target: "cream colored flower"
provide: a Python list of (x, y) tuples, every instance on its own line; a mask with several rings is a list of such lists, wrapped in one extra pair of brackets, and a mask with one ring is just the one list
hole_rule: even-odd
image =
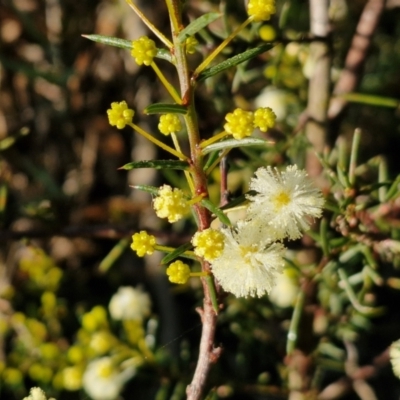
[(394, 375), (398, 378), (400, 378), (400, 339), (396, 341), (390, 346), (390, 358)]
[(118, 397), (125, 383), (135, 375), (136, 371), (133, 367), (122, 371), (119, 371), (110, 357), (102, 357), (89, 363), (83, 375), (83, 388), (92, 400), (116, 400)]
[[(44, 391), (40, 388), (38, 387), (34, 387), (30, 389), (30, 393), (29, 396), (26, 397), (22, 400), (47, 400), (47, 398)], [(53, 398), (49, 398), (49, 400), (56, 400)]]
[(214, 275), (224, 290), (233, 294), (237, 297), (257, 296), (260, 297), (271, 290), (275, 283), (276, 277), (282, 270), (284, 263), (283, 257), (285, 250), (284, 246), (280, 243), (271, 243), (266, 236), (260, 236), (259, 232), (252, 227), (251, 224), (241, 223), (237, 230), (225, 229), (221, 230), (225, 237), (225, 242), (222, 254), (216, 259), (212, 263), (211, 267)]
[(150, 315), (151, 305), (151, 301), (149, 295), (145, 292), (138, 288), (135, 289), (131, 287), (120, 287), (117, 292), (111, 299), (109, 305), (109, 309), (111, 317), (116, 320), (141, 320), (149, 315)]
[(278, 121), (283, 121), (287, 117), (288, 113), (288, 104), (290, 100), (290, 96), (289, 92), (269, 86), (261, 92), (255, 100), (255, 105), (257, 108), (262, 107), (270, 107), (274, 112), (276, 116)]
[(248, 210), (247, 219), (252, 221), (253, 225), (261, 234), (265, 231), (269, 236), (272, 230), (276, 240), (280, 240), (285, 238), (296, 239), (302, 236), (302, 231), (308, 230), (310, 226), (310, 218), (316, 218), (321, 216), (324, 200), (319, 189), (314, 187), (305, 170), (299, 170), (295, 165), (286, 167), (286, 171), (280, 172), (276, 169), (273, 171), (271, 167), (265, 168), (260, 168), (255, 172), (256, 177), (251, 180), (250, 189), (254, 190), (258, 193), (253, 196), (248, 196), (250, 203)]
[(276, 281), (276, 285), (272, 289), (269, 295), (270, 301), (279, 307), (284, 308), (288, 307), (293, 306), (296, 300), (299, 289), (296, 279), (292, 276), (291, 271), (287, 269), (285, 269), (282, 274), (278, 275)]

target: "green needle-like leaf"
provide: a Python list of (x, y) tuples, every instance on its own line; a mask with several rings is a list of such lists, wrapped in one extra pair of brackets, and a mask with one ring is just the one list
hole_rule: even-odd
[(220, 221), (224, 224), (228, 226), (230, 226), (232, 225), (229, 219), (223, 212), (223, 211), (214, 205), (211, 201), (207, 199), (203, 199), (201, 202), (201, 204), (215, 215), (217, 216)]
[(145, 185), (132, 185), (131, 188), (140, 190), (151, 194), (154, 196), (158, 196), (159, 190), (159, 188), (157, 187)]
[(168, 264), (174, 260), (179, 257), (182, 257), (197, 260), (197, 258), (196, 257), (192, 255), (184, 254), (185, 252), (193, 247), (191, 243), (185, 243), (185, 244), (179, 247), (172, 252), (168, 254), (161, 260), (161, 264), (163, 265)]
[(247, 201), (247, 197), (248, 195), (253, 196), (257, 194), (257, 192), (253, 190), (251, 190), (239, 196), (232, 200), (228, 203), (221, 207), (221, 210), (228, 210), (236, 207), (239, 206)]
[[(105, 35), (89, 34), (91, 35), (81, 35), (90, 40), (107, 45), (124, 49), (128, 50), (132, 50), (132, 42), (133, 41), (114, 37), (103, 36)], [(166, 60), (172, 63), (173, 62), (171, 54), (167, 50), (163, 49), (157, 49), (157, 53), (156, 57), (162, 59)]]
[(200, 74), (196, 79), (198, 83), (225, 70), (231, 68), (255, 57), (271, 49), (276, 44), (272, 43), (268, 43), (246, 51), (242, 53), (236, 55), (216, 65), (206, 69), (200, 73)]
[(249, 137), (244, 139), (238, 140), (234, 139), (230, 139), (215, 143), (208, 146), (202, 149), (203, 156), (211, 152), (240, 147), (259, 146), (264, 146), (267, 144), (272, 144), (273, 142), (268, 141), (258, 138)]
[(91, 35), (81, 35), (84, 37), (88, 39), (96, 42), (115, 47), (123, 48), (124, 49), (131, 50), (132, 48), (132, 42), (133, 41), (114, 37), (103, 36), (105, 35), (89, 34)]
[(217, 160), (219, 156), (219, 152), (217, 151), (213, 152), (212, 152), (208, 158), (203, 168), (204, 171), (207, 171), (210, 166)]
[(129, 238), (123, 238), (115, 245), (107, 255), (100, 263), (99, 267), (99, 271), (103, 273), (107, 272), (115, 263), (129, 246), (131, 239)]
[(180, 32), (178, 36), (178, 41), (181, 43), (185, 41), (188, 37), (192, 36), (198, 32), (212, 22), (221, 17), (221, 14), (212, 12), (203, 15), (193, 21)]
[(391, 200), (393, 198), (399, 194), (400, 176), (400, 175), (399, 175), (392, 184), (389, 189), (384, 200), (387, 201)]
[(168, 113), (179, 114), (183, 114), (183, 115), (187, 113), (187, 107), (182, 105), (176, 104), (160, 103), (156, 103), (150, 105), (144, 109), (143, 113), (147, 115), (152, 114), (164, 114)]
[(129, 170), (143, 168), (163, 169), (186, 170), (190, 168), (188, 162), (179, 160), (151, 160), (147, 161), (140, 161), (128, 163), (118, 169)]
[(395, 108), (400, 105), (400, 100), (395, 98), (385, 97), (365, 94), (359, 93), (347, 93), (341, 94), (336, 96), (351, 102), (370, 105), (380, 107), (384, 107)]
[(206, 281), (209, 291), (211, 301), (215, 314), (218, 315), (219, 311), (219, 309), (216, 291), (215, 284), (213, 276), (209, 275), (203, 278), (206, 280)]

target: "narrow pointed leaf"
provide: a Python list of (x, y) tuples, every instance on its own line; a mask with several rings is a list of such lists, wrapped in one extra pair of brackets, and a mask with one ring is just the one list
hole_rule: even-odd
[(385, 200), (385, 201), (389, 201), (390, 200), (399, 194), (400, 176), (400, 175), (399, 175), (392, 184), (389, 189), (386, 195)]
[[(114, 37), (103, 36), (105, 35), (89, 34), (91, 35), (81, 35), (90, 40), (107, 45), (124, 49), (128, 50), (132, 50), (132, 40), (128, 40)], [(163, 49), (157, 49), (157, 53), (156, 57), (167, 60), (167, 61), (172, 62), (172, 56), (167, 50)]]
[(131, 239), (129, 238), (124, 238), (119, 241), (111, 250), (106, 256), (100, 263), (98, 268), (100, 272), (104, 273), (108, 271), (118, 260), (128, 247), (130, 243)]
[(179, 114), (183, 114), (183, 115), (187, 113), (187, 109), (186, 106), (181, 105), (177, 104), (159, 103), (154, 103), (156, 104), (152, 104), (144, 109), (143, 113), (147, 115), (152, 114), (164, 114), (168, 113)]
[(350, 102), (365, 104), (374, 106), (383, 107), (395, 108), (399, 106), (400, 102), (398, 99), (394, 98), (378, 96), (359, 93), (345, 93), (336, 96), (342, 98)]
[(95, 42), (115, 47), (123, 48), (124, 49), (131, 50), (132, 48), (132, 42), (133, 41), (114, 37), (103, 36), (105, 35), (89, 34), (91, 35), (81, 35), (84, 37)]
[(216, 207), (212, 202), (206, 199), (201, 200), (201, 204), (215, 215), (217, 216), (220, 221), (224, 224), (228, 226), (231, 226), (231, 223), (229, 219), (223, 212), (220, 208)]
[(211, 301), (215, 314), (218, 315), (219, 311), (219, 307), (217, 297), (214, 279), (212, 275), (209, 275), (203, 278), (206, 280), (206, 281), (209, 291)]
[(217, 160), (219, 156), (219, 152), (217, 151), (215, 151), (211, 153), (206, 162), (203, 168), (204, 171), (207, 171), (210, 166)]
[(140, 190), (151, 194), (154, 196), (158, 196), (159, 190), (159, 188), (157, 187), (145, 185), (131, 185), (130, 187), (134, 189)]
[(216, 65), (206, 69), (200, 73), (196, 80), (200, 82), (225, 70), (233, 67), (238, 65), (259, 55), (271, 49), (276, 44), (272, 43), (267, 43), (269, 44), (264, 44), (253, 49), (248, 50), (242, 53), (236, 55)]
[(163, 169), (186, 170), (190, 168), (188, 162), (179, 160), (151, 160), (147, 161), (140, 161), (128, 163), (118, 169), (129, 170), (143, 168)]
[(226, 140), (212, 144), (202, 149), (202, 154), (204, 155), (214, 151), (220, 151), (225, 149), (229, 149), (239, 147), (260, 146), (264, 146), (268, 144), (272, 144), (274, 142), (264, 140), (259, 138), (247, 137), (249, 138), (241, 139), (242, 140), (230, 139)]
[(185, 254), (184, 255), (185, 252), (193, 247), (191, 243), (187, 243), (179, 247), (172, 252), (168, 254), (161, 260), (161, 264), (165, 265), (171, 262), (177, 258), (180, 257), (188, 258), (197, 260), (197, 258), (193, 256)]
[(212, 12), (203, 15), (193, 21), (180, 32), (178, 36), (178, 41), (181, 43), (185, 41), (188, 37), (192, 36), (198, 32), (212, 22), (221, 17), (221, 14)]
[(221, 207), (221, 210), (228, 210), (233, 208), (239, 206), (244, 203), (248, 200), (247, 196), (254, 196), (258, 193), (256, 191), (252, 190), (249, 191), (239, 196), (232, 200), (228, 203)]

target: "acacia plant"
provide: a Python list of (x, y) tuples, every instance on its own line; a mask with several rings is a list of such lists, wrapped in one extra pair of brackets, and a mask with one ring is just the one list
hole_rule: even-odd
[[(108, 240), (120, 239), (114, 247), (89, 263), (93, 271), (84, 268), (85, 258), (63, 265), (63, 257), (56, 259), (55, 245), (37, 240), (37, 231), (5, 232), (19, 241), (15, 273), (2, 276), (0, 328), (0, 398), (35, 400), (70, 399), (114, 400), (118, 398), (191, 399), (353, 399), (398, 398), (400, 367), (399, 314), (400, 264), (400, 179), (396, 162), (376, 151), (382, 143), (396, 138), (388, 133), (397, 117), (389, 113), (400, 103), (397, 99), (369, 95), (380, 81), (393, 88), (398, 80), (398, 61), (394, 56), (399, 40), (379, 35), (383, 45), (372, 48), (371, 63), (365, 63), (372, 37), (387, 2), (380, 0), (361, 2), (317, 0), (188, 1), (170, 0), (156, 2), (161, 27), (156, 27), (132, 0), (121, 6), (133, 10), (148, 30), (148, 36), (123, 38), (89, 34), (83, 36), (104, 46), (117, 46), (119, 55), (140, 66), (140, 77), (157, 76), (155, 103), (139, 107), (132, 99), (143, 100), (137, 93), (128, 72), (121, 94), (97, 105), (103, 116), (95, 120), (114, 135), (141, 135), (140, 142), (158, 150), (155, 159), (125, 159), (120, 170), (154, 169), (161, 173), (153, 187), (139, 173), (132, 188), (123, 182), (121, 190), (151, 197), (150, 213), (158, 217), (145, 226), (137, 226), (137, 208), (116, 211), (130, 219), (121, 229), (112, 223)], [(154, 262), (160, 275), (146, 276), (145, 287), (133, 287), (124, 281), (143, 281), (137, 270)], [(85, 197), (63, 186), (73, 207)], [(395, 12), (391, 8), (387, 30), (400, 31)], [(72, 230), (78, 238), (86, 234), (67, 227), (56, 232), (69, 238)], [(348, 29), (356, 10), (360, 13), (357, 29)], [(356, 32), (349, 49), (343, 31)], [(2, 183), (0, 211), (5, 210), (4, 187)], [(168, 13), (168, 27), (163, 26), (161, 11)], [(7, 138), (0, 141), (1, 149), (13, 144)], [(163, 336), (166, 327), (174, 326), (167, 339)], [(184, 298), (180, 304), (160, 302)], [(32, 186), (48, 183), (40, 177)], [(109, 289), (99, 292), (99, 280)], [(362, 81), (363, 63), (368, 72)], [(342, 114), (348, 103), (352, 112)], [(40, 216), (40, 206), (32, 220)]]
[[(190, 277), (199, 277), (203, 285), (204, 300), (199, 312), (202, 324), (202, 333), (199, 348), (199, 357), (192, 381), (186, 389), (188, 399), (201, 399), (211, 365), (217, 362), (221, 351), (214, 341), (218, 315), (223, 309), (223, 292), (231, 293), (238, 297), (261, 296), (270, 291), (284, 266), (285, 247), (282, 241), (297, 239), (310, 227), (310, 218), (320, 217), (324, 201), (319, 190), (315, 188), (305, 172), (294, 165), (281, 172), (270, 167), (260, 167), (250, 183), (250, 190), (235, 206), (245, 205), (247, 213), (233, 225), (228, 216), (231, 205), (222, 198), (227, 188), (221, 187), (221, 200), (219, 205), (211, 203), (209, 193), (209, 178), (222, 159), (226, 159), (233, 148), (249, 146), (266, 146), (266, 140), (251, 136), (255, 130), (266, 132), (275, 125), (275, 112), (269, 107), (260, 107), (253, 111), (237, 108), (226, 114), (224, 126), (210, 137), (204, 137), (199, 128), (198, 120), (202, 118), (202, 112), (196, 105), (196, 88), (208, 79), (246, 62), (270, 49), (273, 45), (266, 43), (217, 63), (221, 52), (250, 25), (267, 21), (276, 12), (274, 0), (250, 0), (247, 5), (248, 18), (238, 26), (191, 71), (188, 58), (196, 49), (196, 34), (214, 20), (222, 16), (217, 13), (204, 14), (185, 26), (183, 19), (184, 6), (180, 1), (166, 0), (171, 29), (170, 35), (164, 34), (147, 19), (133, 2), (128, 3), (158, 40), (158, 44), (146, 35), (131, 41), (85, 34), (88, 39), (129, 49), (137, 64), (151, 66), (171, 97), (171, 102), (151, 104), (144, 110), (144, 114), (161, 114), (158, 127), (167, 140), (161, 141), (134, 123), (135, 110), (123, 100), (114, 102), (107, 112), (110, 124), (120, 129), (128, 126), (170, 154), (174, 159), (162, 160), (143, 160), (125, 165), (125, 169), (148, 167), (183, 170), (188, 190), (166, 184), (158, 188), (141, 186), (136, 188), (150, 192), (154, 197), (153, 206), (158, 217), (167, 219), (169, 223), (175, 223), (192, 211), (197, 228), (191, 241), (176, 249), (157, 244), (155, 237), (144, 231), (133, 234), (132, 248), (140, 257), (158, 250), (168, 253), (162, 261), (170, 281), (177, 284), (185, 284)], [(166, 60), (176, 68), (179, 88), (170, 83), (156, 63), (159, 58)], [(184, 129), (190, 150), (186, 155), (176, 134)], [(195, 272), (182, 258), (198, 262), (201, 266), (200, 272)], [(216, 216), (222, 225), (219, 229), (211, 228), (211, 222)], [(172, 146), (167, 143), (169, 135), (172, 139)], [(227, 174), (226, 167), (221, 173)]]

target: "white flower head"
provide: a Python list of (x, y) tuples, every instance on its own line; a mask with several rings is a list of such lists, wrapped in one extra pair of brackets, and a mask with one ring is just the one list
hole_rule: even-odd
[[(47, 400), (47, 398), (44, 391), (40, 388), (38, 387), (34, 387), (30, 389), (30, 393), (29, 396), (26, 397), (22, 400)], [(48, 399), (51, 400), (55, 400), (52, 398)]]
[(116, 400), (118, 397), (125, 383), (135, 375), (136, 371), (133, 366), (122, 371), (118, 370), (110, 357), (101, 357), (103, 358), (96, 359), (89, 363), (83, 375), (83, 388), (92, 400)]
[(265, 107), (270, 107), (274, 112), (276, 116), (278, 121), (283, 121), (286, 117), (288, 113), (288, 104), (290, 95), (283, 90), (272, 87), (274, 86), (269, 86), (261, 92), (259, 96), (255, 100), (255, 104), (256, 108)]
[(250, 189), (257, 191), (256, 195), (248, 197), (251, 202), (249, 206), (247, 218), (253, 222), (254, 226), (258, 226), (258, 230), (263, 231), (267, 228), (269, 235), (272, 229), (277, 241), (285, 238), (294, 239), (299, 239), (302, 235), (302, 231), (308, 230), (310, 226), (309, 218), (321, 217), (324, 200), (319, 189), (313, 186), (307, 175), (306, 170), (299, 170), (296, 165), (286, 167), (286, 171), (280, 172), (276, 169), (273, 171), (271, 167), (265, 168), (260, 168), (255, 172), (256, 177), (251, 179)]
[(211, 267), (214, 275), (224, 290), (233, 294), (237, 297), (257, 296), (260, 297), (271, 290), (275, 283), (276, 275), (282, 271), (284, 264), (283, 256), (285, 251), (284, 246), (280, 243), (273, 243), (265, 237), (260, 237), (259, 232), (253, 229), (251, 224), (241, 223), (237, 230), (225, 229), (221, 230), (225, 237), (225, 245), (222, 253), (217, 259), (213, 261)]
[(150, 315), (151, 305), (151, 301), (149, 295), (140, 288), (126, 287), (120, 287), (117, 293), (112, 296), (109, 305), (109, 309), (111, 317), (116, 320), (141, 320), (149, 315)]
[(279, 307), (284, 308), (288, 307), (293, 306), (296, 300), (299, 291), (299, 287), (296, 281), (288, 269), (285, 269), (282, 274), (278, 275), (276, 281), (276, 285), (272, 289), (269, 295), (270, 301)]
[(400, 378), (400, 339), (396, 341), (390, 346), (390, 358), (394, 375), (398, 378)]

